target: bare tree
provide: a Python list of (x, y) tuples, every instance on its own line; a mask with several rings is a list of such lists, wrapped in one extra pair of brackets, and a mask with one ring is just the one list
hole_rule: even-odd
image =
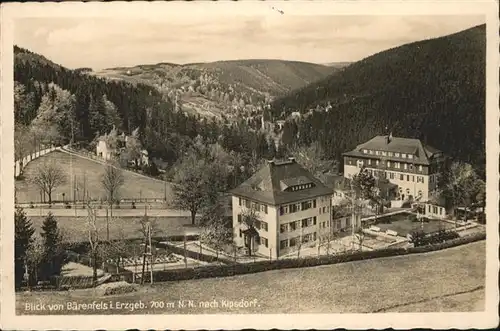
[(354, 237), (355, 237), (359, 245), (359, 250), (362, 251), (363, 243), (366, 235), (364, 232), (362, 227), (358, 227), (355, 231)]
[(337, 237), (337, 233), (333, 232), (333, 230), (329, 227), (323, 227), (319, 232), (318, 253), (319, 256), (320, 254), (320, 250), (322, 246), (326, 246), (326, 255), (330, 255), (331, 244)]
[(38, 166), (33, 174), (29, 179), (29, 181), (37, 186), (42, 191), (48, 195), (49, 203), (50, 205), (52, 202), (52, 193), (55, 188), (59, 186), (64, 184), (67, 180), (66, 175), (62, 167), (57, 164), (54, 161), (48, 162), (47, 161), (42, 164)]
[(247, 228), (246, 236), (248, 236), (248, 241), (247, 245), (248, 251), (248, 255), (251, 256), (254, 248), (252, 244), (255, 237), (259, 235), (256, 229), (260, 225), (261, 219), (257, 212), (254, 208), (246, 208), (241, 215), (241, 221)]
[[(117, 202), (119, 198), (119, 191), (121, 187), (124, 183), (124, 178), (122, 169), (118, 168), (118, 167), (111, 164), (108, 164), (103, 175), (102, 174), (101, 183), (106, 192), (106, 200), (110, 208), (110, 217), (113, 218), (113, 204)], [(106, 218), (107, 223), (107, 239), (109, 242), (109, 220), (110, 219)]]
[(88, 217), (87, 215), (88, 234), (88, 238), (91, 250), (91, 256), (93, 272), (93, 286), (95, 287), (97, 284), (97, 263), (99, 252), (98, 250), (100, 246), (99, 231), (97, 225), (97, 216), (95, 207), (89, 201), (87, 204)]

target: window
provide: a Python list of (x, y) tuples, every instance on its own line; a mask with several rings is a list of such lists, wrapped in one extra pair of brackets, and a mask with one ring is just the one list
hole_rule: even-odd
[(404, 180), (404, 175), (402, 174), (400, 174), (400, 180), (404, 181), (402, 180)]
[(305, 201), (307, 202), (302, 202), (301, 205), (301, 210), (306, 210), (310, 209), (312, 204), (311, 205), (311, 201)]
[(396, 151), (395, 155), (396, 157), (400, 157), (400, 153), (397, 153)]
[(379, 155), (379, 151), (376, 151), (375, 154), (378, 155)]
[(364, 148), (363, 153), (367, 154), (365, 153), (368, 153), (367, 149), (365, 149)]
[(237, 216), (238, 223), (241, 223), (242, 221), (242, 216), (243, 215), (239, 214)]
[(280, 209), (280, 215), (284, 215), (285, 213), (285, 208), (282, 206), (281, 205), (279, 211)]
[(268, 239), (266, 238), (261, 236), (261, 244), (262, 244), (266, 247), (268, 247)]
[(295, 231), (296, 229), (296, 223), (294, 222), (290, 223), (289, 224), (289, 231)]
[(367, 163), (369, 164), (367, 165), (371, 165), (371, 159), (368, 159)]
[(263, 221), (261, 223), (261, 227), (264, 231), (268, 231), (268, 223)]
[(294, 213), (297, 212), (297, 205), (293, 204), (291, 205), (289, 205), (289, 207), (290, 213)]
[(243, 230), (239, 229), (239, 236), (241, 239), (242, 235), (242, 231)]
[(378, 167), (379, 163), (379, 160), (376, 160), (376, 164)]
[(406, 158), (406, 154), (402, 153), (401, 156), (402, 158)]
[(323, 207), (323, 213), (327, 212), (326, 211), (326, 207)]
[(322, 214), (322, 208), (319, 208), (319, 214)]
[(391, 172), (390, 175), (390, 179), (394, 179), (395, 178), (395, 174)]
[(408, 158), (411, 159), (413, 159), (413, 155), (409, 154), (408, 153)]
[(422, 183), (426, 182), (424, 181), (424, 177), (421, 177), (421, 183)]
[(268, 212), (268, 206), (266, 205), (262, 205), (262, 208), (265, 214), (269, 213)]
[(388, 154), (391, 158), (393, 156), (393, 152), (388, 152)]
[(316, 208), (316, 199), (314, 199), (313, 202), (313, 208)]
[(373, 150), (369, 150), (369, 154), (372, 154), (373, 156)]
[(398, 162), (395, 163), (395, 168), (400, 169), (400, 163)]
[(410, 170), (413, 170), (413, 164), (410, 164), (409, 167)]
[(304, 228), (308, 226), (308, 219), (303, 219), (301, 220), (302, 228)]
[(257, 229), (261, 229), (261, 221), (255, 221), (255, 228)]
[(404, 170), (407, 170), (407, 165), (408, 164), (404, 163)]
[(416, 181), (415, 180), (415, 176), (413, 174), (412, 176), (412, 182)]
[(249, 200), (245, 200), (245, 207), (247, 208), (251, 208), (251, 202)]
[(283, 233), (287, 231), (288, 225), (289, 224), (281, 224), (280, 227), (280, 233)]
[(383, 151), (381, 152), (382, 156), (386, 156), (387, 154), (387, 153)]
[(389, 161), (387, 161), (387, 167), (391, 167), (391, 162)]
[(315, 215), (313, 218), (313, 225), (316, 225), (317, 223), (317, 218)]
[(239, 198), (239, 206), (243, 205), (242, 204), (242, 200), (243, 199)]
[(295, 246), (297, 242), (297, 238), (291, 238), (289, 241), (289, 247), (291, 247)]
[[(408, 174), (407, 177), (407, 181), (410, 181), (410, 178)], [(408, 191), (408, 193), (409, 193), (409, 192)]]
[(280, 241), (280, 249), (284, 249), (288, 247), (288, 240), (284, 240)]
[(422, 165), (419, 165), (418, 170), (420, 172), (424, 171), (423, 170), (423, 169)]

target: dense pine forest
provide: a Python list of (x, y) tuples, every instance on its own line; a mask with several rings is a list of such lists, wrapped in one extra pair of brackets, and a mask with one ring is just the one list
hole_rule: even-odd
[(486, 41), (485, 24), (449, 36), (412, 43), (376, 54), (349, 66), (323, 80), (298, 90), (272, 103), (272, 111), (275, 117), (282, 117), (299, 110), (304, 115), (302, 121), (286, 123), (282, 143), (289, 144), (298, 135), (301, 144), (319, 141), (326, 151), (335, 157), (376, 135), (386, 134), (386, 126), (396, 136), (419, 138), (456, 159), (473, 164), (483, 176), (485, 168), (485, 60)]
[(40, 140), (56, 141), (62, 144), (72, 141), (86, 147), (93, 143), (97, 137), (111, 131), (113, 127), (122, 132), (129, 134), (138, 128), (139, 136), (142, 144), (153, 157), (161, 158), (171, 164), (175, 163), (194, 143), (196, 137), (200, 137), (208, 144), (218, 143), (228, 151), (240, 155), (239, 160), (246, 165), (248, 160), (274, 156), (276, 152), (274, 144), (266, 135), (249, 128), (245, 123), (228, 123), (187, 114), (175, 110), (171, 99), (151, 86), (143, 84), (133, 84), (119, 80), (109, 80), (86, 74), (84, 70), (70, 70), (54, 63), (42, 56), (15, 46), (15, 120), (17, 128), (24, 127), (40, 134)]

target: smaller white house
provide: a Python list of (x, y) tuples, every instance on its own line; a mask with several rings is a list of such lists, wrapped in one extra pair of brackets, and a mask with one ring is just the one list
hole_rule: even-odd
[(98, 142), (96, 148), (96, 155), (101, 158), (105, 160), (111, 160), (113, 155), (112, 150), (108, 149), (107, 143), (106, 142), (104, 138), (100, 138)]

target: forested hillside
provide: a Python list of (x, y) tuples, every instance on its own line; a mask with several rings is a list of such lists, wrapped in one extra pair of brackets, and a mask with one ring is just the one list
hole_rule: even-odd
[(145, 84), (132, 84), (122, 80), (112, 81), (86, 74), (86, 69), (70, 70), (54, 63), (42, 56), (15, 46), (15, 109), (16, 135), (16, 153), (25, 152), (40, 142), (53, 142), (66, 143), (72, 140), (92, 150), (92, 145), (97, 137), (111, 131), (114, 126), (119, 131), (129, 134), (137, 128), (142, 145), (154, 157), (158, 157), (171, 164), (175, 163), (196, 141), (208, 144), (219, 144), (228, 153), (233, 153), (240, 164), (248, 167), (250, 161), (274, 156), (275, 148), (264, 133), (258, 132), (237, 121), (231, 124), (213, 120), (209, 120), (175, 111), (173, 101), (153, 87)]
[(247, 60), (221, 61), (209, 63), (198, 63), (182, 65), (166, 63), (128, 67), (111, 68), (92, 73), (97, 76), (111, 79), (146, 84), (153, 86), (174, 101), (177, 109), (193, 114), (199, 114), (205, 117), (222, 117), (235, 119), (241, 115), (248, 116), (260, 112), (265, 104), (275, 97), (282, 95), (294, 89), (304, 86), (327, 76), (339, 69), (333, 67), (296, 61), (264, 60)]
[[(271, 110), (275, 116), (282, 117), (294, 111), (311, 114), (297, 124), (287, 123), (284, 134), (284, 143), (291, 143), (298, 130), (300, 143), (305, 144), (318, 140), (331, 155), (338, 157), (343, 152), (379, 134), (384, 134), (386, 126), (397, 136), (420, 138), (425, 142), (442, 150), (452, 157), (474, 164), (483, 174), (485, 162), (485, 53), (486, 43), (485, 24), (449, 36), (412, 43), (376, 54), (349, 66), (325, 79), (298, 90), (272, 103)], [(309, 111), (317, 107), (319, 111)]]

